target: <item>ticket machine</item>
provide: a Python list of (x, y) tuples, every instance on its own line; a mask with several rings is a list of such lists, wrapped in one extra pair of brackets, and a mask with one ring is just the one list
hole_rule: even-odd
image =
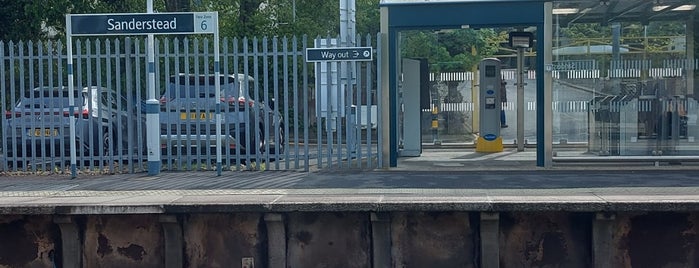
[(503, 142), (500, 133), (500, 115), (502, 102), (500, 94), (501, 80), (501, 64), (500, 60), (493, 58), (486, 58), (481, 61), (479, 65), (479, 119), (480, 129), (478, 138), (476, 144), (476, 152), (503, 152)]

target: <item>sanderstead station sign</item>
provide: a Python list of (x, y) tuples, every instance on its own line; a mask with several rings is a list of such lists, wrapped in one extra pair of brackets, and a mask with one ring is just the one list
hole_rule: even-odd
[(213, 34), (217, 27), (214, 23), (214, 18), (217, 16), (215, 12), (191, 12), (187, 13), (152, 13), (144, 14), (122, 13), (100, 14), (70, 14), (70, 29), (72, 35), (133, 35), (156, 34)]
[[(72, 36), (134, 35), (148, 35), (147, 49), (148, 87), (145, 110), (147, 130), (148, 170), (149, 175), (157, 175), (160, 169), (159, 128), (159, 102), (156, 98), (155, 79), (154, 34), (214, 34), (214, 72), (216, 77), (220, 75), (218, 23), (218, 12), (160, 13), (152, 13), (152, 0), (149, 0), (148, 13), (121, 13), (99, 14), (66, 14), (67, 55), (68, 83), (69, 90), (75, 90), (73, 70), (72, 41)], [(216, 116), (216, 143), (218, 175), (221, 175), (222, 158), (221, 145), (221, 110), (217, 109)], [(71, 172), (74, 179), (77, 175), (75, 132), (75, 120), (70, 120)], [(217, 107), (220, 105), (220, 79), (215, 79)], [(69, 103), (70, 109), (74, 109), (74, 100), (73, 95), (69, 93)]]

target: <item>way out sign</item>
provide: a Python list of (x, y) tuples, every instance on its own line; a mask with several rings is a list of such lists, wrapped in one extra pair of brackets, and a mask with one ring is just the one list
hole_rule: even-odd
[(158, 34), (214, 34), (218, 25), (216, 12), (193, 12), (181, 13), (175, 12), (173, 13), (121, 13), (99, 14), (70, 14), (68, 22), (70, 34), (86, 36), (89, 35), (135, 35)]
[(372, 61), (372, 47), (340, 47), (336, 48), (306, 48), (306, 62), (315, 62), (338, 61)]

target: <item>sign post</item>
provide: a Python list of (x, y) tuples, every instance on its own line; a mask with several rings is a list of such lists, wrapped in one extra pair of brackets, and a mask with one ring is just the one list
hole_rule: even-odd
[(524, 74), (524, 49), (533, 47), (533, 34), (530, 32), (509, 32), (509, 38), (510, 46), (517, 49), (517, 106), (517, 140), (516, 138), (518, 152), (524, 151)]
[[(355, 105), (345, 103), (345, 90), (350, 90), (349, 96), (352, 96), (352, 87), (349, 85), (353, 76), (346, 67), (346, 62), (369, 61), (373, 61), (373, 47), (327, 47), (325, 48), (306, 48), (306, 62), (314, 62), (316, 66), (317, 77), (315, 82), (318, 88), (316, 105), (319, 116), (323, 116), (327, 119), (325, 122), (327, 132), (335, 131), (337, 127), (337, 119), (344, 116), (349, 111), (349, 116), (345, 119), (348, 126), (353, 126), (358, 125)], [(357, 146), (357, 134), (353, 131), (347, 131), (348, 152), (354, 156)], [(336, 66), (334, 62), (340, 62), (340, 77), (337, 81), (344, 81), (341, 83), (333, 84), (334, 76), (337, 71)], [(327, 78), (323, 82), (323, 70), (327, 70)], [(326, 45), (333, 45), (332, 40), (328, 39)], [(332, 143), (332, 134), (330, 136), (329, 144)], [(321, 45), (321, 42), (317, 42), (316, 46)], [(343, 111), (339, 107), (344, 107)], [(351, 97), (348, 101), (351, 103)]]
[[(214, 34), (214, 70), (216, 77), (220, 76), (218, 17), (218, 12), (189, 12), (153, 13), (152, 0), (148, 0), (147, 13), (78, 14), (66, 14), (67, 61), (68, 85), (70, 91), (74, 91), (72, 40), (72, 36), (134, 35), (148, 35), (148, 60), (147, 64), (148, 76), (148, 90), (145, 110), (146, 116), (146, 135), (148, 166), (148, 174), (152, 176), (159, 173), (161, 159), (159, 141), (160, 136), (159, 127), (159, 102), (156, 98), (155, 77), (154, 34)], [(215, 79), (216, 99), (217, 171), (221, 176), (222, 162), (221, 137), (220, 79)], [(71, 150), (71, 169), (72, 179), (77, 176), (75, 133), (75, 120), (70, 120), (70, 126), (71, 138), (70, 142)], [(73, 94), (69, 94), (69, 107), (71, 111), (75, 111), (75, 106)]]

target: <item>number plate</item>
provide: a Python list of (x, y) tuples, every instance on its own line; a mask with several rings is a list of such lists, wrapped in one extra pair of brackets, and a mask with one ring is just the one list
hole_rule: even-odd
[(212, 112), (181, 112), (180, 115), (180, 119), (183, 120), (212, 120), (214, 117)]
[(34, 128), (28, 130), (28, 135), (34, 137), (53, 137), (58, 136), (58, 129), (54, 128)]

